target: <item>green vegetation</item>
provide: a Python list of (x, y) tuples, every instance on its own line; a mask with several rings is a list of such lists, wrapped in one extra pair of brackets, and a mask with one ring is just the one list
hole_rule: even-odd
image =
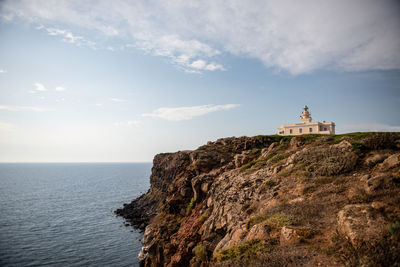
[(288, 158), (290, 154), (288, 153), (281, 153), (283, 154), (278, 154), (271, 158), (270, 161), (273, 164), (277, 163), (282, 160)]
[(244, 172), (246, 170), (250, 168), (258, 162), (255, 160), (253, 161), (252, 161), (244, 165), (240, 168), (240, 172)]
[(260, 154), (261, 153), (261, 149), (257, 148), (252, 149), (249, 153), (249, 156), (256, 156)]
[(207, 258), (207, 253), (204, 247), (200, 242), (198, 245), (193, 248), (192, 252), (195, 254), (196, 258), (202, 261), (205, 261)]
[(278, 142), (278, 143), (282, 140), (284, 140), (284, 142), (288, 142), (295, 136), (289, 136), (271, 135), (257, 135), (259, 136), (255, 136), (252, 138), (258, 139), (264, 142), (271, 142), (269, 143)]
[(269, 226), (271, 228), (276, 230), (280, 230), (283, 226), (287, 226), (292, 224), (291, 220), (283, 213), (277, 213), (271, 216), (265, 213), (261, 213), (250, 218), (246, 223), (246, 230), (248, 231), (253, 226), (260, 223), (265, 226)]
[(214, 256), (214, 259), (219, 262), (228, 261), (241, 261), (246, 262), (251, 259), (257, 254), (261, 254), (269, 252), (271, 248), (268, 244), (262, 241), (256, 240), (252, 240), (242, 245), (236, 246), (223, 250), (218, 251)]
[(354, 141), (355, 142), (351, 142), (352, 148), (354, 150), (364, 150), (365, 148), (364, 144), (363, 143)]
[(346, 136), (350, 137), (355, 140), (360, 140), (372, 134), (372, 132), (355, 132), (353, 133), (349, 133), (337, 135), (328, 135), (333, 137), (335, 141), (337, 141), (343, 137)]
[(192, 197), (192, 198), (186, 209), (188, 213), (189, 212), (190, 212), (194, 206), (195, 202), (194, 204), (194, 197)]
[(400, 227), (400, 218), (398, 218), (396, 219), (388, 225), (388, 231), (392, 236), (396, 234), (398, 231), (399, 233)]
[(200, 219), (200, 222), (203, 223), (207, 220), (208, 216), (205, 214), (203, 214)]

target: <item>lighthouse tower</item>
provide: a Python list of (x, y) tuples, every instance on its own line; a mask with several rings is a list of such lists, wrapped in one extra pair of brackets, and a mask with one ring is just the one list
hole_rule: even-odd
[(310, 115), (311, 115), (309, 111), (307, 110), (309, 109), (307, 105), (305, 105), (303, 109), (302, 115), (300, 116), (302, 124), (303, 123), (311, 123), (312, 119)]

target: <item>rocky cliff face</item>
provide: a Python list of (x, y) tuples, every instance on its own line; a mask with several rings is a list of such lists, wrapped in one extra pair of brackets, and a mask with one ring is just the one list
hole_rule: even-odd
[(400, 265), (400, 133), (355, 133), (341, 136), (310, 135), (295, 137), (266, 136), (231, 138), (224, 138), (200, 147), (196, 150), (157, 155), (154, 159), (149, 192), (116, 211), (134, 226), (145, 230), (142, 242), (143, 246), (139, 258), (143, 266), (300, 266), (341, 266), (346, 264), (352, 266)]

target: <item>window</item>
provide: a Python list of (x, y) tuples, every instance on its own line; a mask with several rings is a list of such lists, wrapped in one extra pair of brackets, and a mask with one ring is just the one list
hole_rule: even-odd
[(299, 128), (299, 133), (302, 133), (302, 128)]
[(309, 128), (309, 132), (312, 132), (312, 128)]
[(294, 133), (293, 132), (292, 128), (291, 130), (290, 128), (290, 134)]
[(324, 127), (324, 131), (327, 131), (327, 129), (328, 128)]

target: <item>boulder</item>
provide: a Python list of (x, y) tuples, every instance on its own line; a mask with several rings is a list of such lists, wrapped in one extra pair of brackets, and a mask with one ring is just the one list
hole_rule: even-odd
[(285, 226), (283, 227), (282, 228), (280, 234), (280, 245), (284, 246), (294, 244), (300, 243), (301, 237), (299, 233), (296, 229), (289, 227)]
[(379, 166), (379, 168), (384, 169), (388, 169), (399, 166), (400, 164), (400, 153), (399, 153), (392, 155), (385, 159)]
[(364, 243), (374, 243), (382, 239), (384, 236), (386, 228), (386, 222), (384, 217), (379, 211), (374, 209), (371, 205), (367, 204), (357, 204), (353, 205), (348, 205), (343, 208), (338, 214), (337, 219), (337, 229), (340, 234), (350, 241), (351, 244), (356, 248), (360, 247)]
[(259, 240), (266, 240), (269, 238), (269, 234), (265, 226), (264, 226), (260, 224), (257, 224), (252, 227), (251, 228), (245, 238), (245, 242), (256, 239)]
[(384, 161), (387, 157), (387, 155), (383, 154), (376, 153), (371, 155), (365, 159), (365, 165), (371, 167), (375, 166), (375, 165)]

